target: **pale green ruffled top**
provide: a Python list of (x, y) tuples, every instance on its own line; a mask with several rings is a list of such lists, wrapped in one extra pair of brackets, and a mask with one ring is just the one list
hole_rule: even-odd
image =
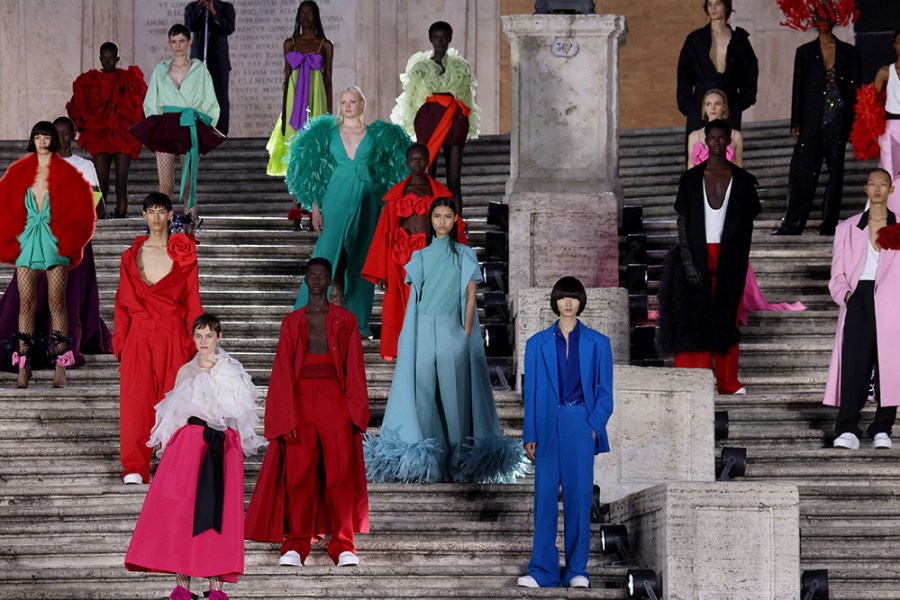
[(20, 244), (20, 254), (15, 263), (15, 267), (24, 267), (39, 271), (44, 271), (55, 266), (67, 266), (71, 263), (68, 258), (60, 256), (58, 249), (58, 240), (50, 229), (51, 211), (49, 193), (45, 196), (42, 210), (38, 209), (33, 191), (30, 187), (26, 192), (25, 203), (27, 212), (25, 228), (17, 238)]

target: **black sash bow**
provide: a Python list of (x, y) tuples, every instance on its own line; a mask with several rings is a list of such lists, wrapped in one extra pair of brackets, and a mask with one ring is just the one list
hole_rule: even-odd
[(225, 433), (212, 428), (202, 419), (195, 417), (190, 417), (188, 421), (190, 425), (204, 426), (204, 440), (207, 444), (207, 450), (198, 474), (193, 527), (193, 537), (209, 529), (213, 529), (221, 534), (224, 498), (224, 471), (223, 466)]

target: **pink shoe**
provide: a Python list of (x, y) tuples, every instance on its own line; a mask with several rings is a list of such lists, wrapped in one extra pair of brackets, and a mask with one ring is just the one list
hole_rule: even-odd
[(208, 598), (211, 600), (228, 600), (227, 594), (223, 591), (214, 590), (210, 590)]
[(175, 587), (172, 591), (169, 596), (170, 600), (192, 600), (198, 597), (193, 595), (190, 591), (179, 585)]

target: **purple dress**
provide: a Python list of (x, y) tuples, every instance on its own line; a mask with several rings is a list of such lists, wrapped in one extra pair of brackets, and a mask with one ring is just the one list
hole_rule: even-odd
[[(84, 354), (112, 354), (111, 333), (101, 317), (97, 279), (92, 246), (89, 242), (84, 248), (83, 259), (78, 266), (68, 272), (67, 292), (68, 324), (68, 335), (73, 338), (72, 350), (75, 358), (74, 369), (83, 366), (85, 362)], [(0, 340), (11, 340), (18, 330), (19, 296), (15, 273), (0, 301)], [(41, 273), (38, 278), (34, 331), (37, 336), (49, 337), (52, 332), (51, 328), (46, 275)], [(0, 347), (0, 371), (17, 372), (18, 368), (11, 363), (13, 348)], [(33, 369), (52, 368), (44, 353), (36, 352), (30, 364)]]

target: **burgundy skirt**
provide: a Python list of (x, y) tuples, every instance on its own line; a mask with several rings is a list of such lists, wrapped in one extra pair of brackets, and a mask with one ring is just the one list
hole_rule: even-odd
[[(180, 113), (165, 113), (158, 115), (152, 115), (133, 125), (129, 130), (135, 138), (151, 151), (180, 155), (189, 153), (191, 146), (190, 128), (180, 125)], [(197, 127), (199, 147), (199, 153), (204, 155), (219, 146), (227, 138), (220, 131), (197, 120)]]
[(186, 425), (175, 433), (167, 445), (145, 500), (125, 558), (126, 570), (178, 574), (201, 578), (220, 576), (225, 582), (236, 583), (244, 568), (244, 498), (243, 455), (239, 435), (232, 429), (227, 429), (224, 445), (224, 497), (221, 534), (211, 528), (193, 537), (194, 511), (197, 494), (197, 478), (208, 447), (204, 439), (204, 426)]
[[(419, 109), (414, 120), (414, 128), (418, 143), (426, 144), (433, 134), (437, 126), (447, 109), (436, 102), (425, 102)], [(465, 146), (469, 129), (469, 119), (458, 110), (454, 117), (448, 134), (444, 141), (443, 146)]]

